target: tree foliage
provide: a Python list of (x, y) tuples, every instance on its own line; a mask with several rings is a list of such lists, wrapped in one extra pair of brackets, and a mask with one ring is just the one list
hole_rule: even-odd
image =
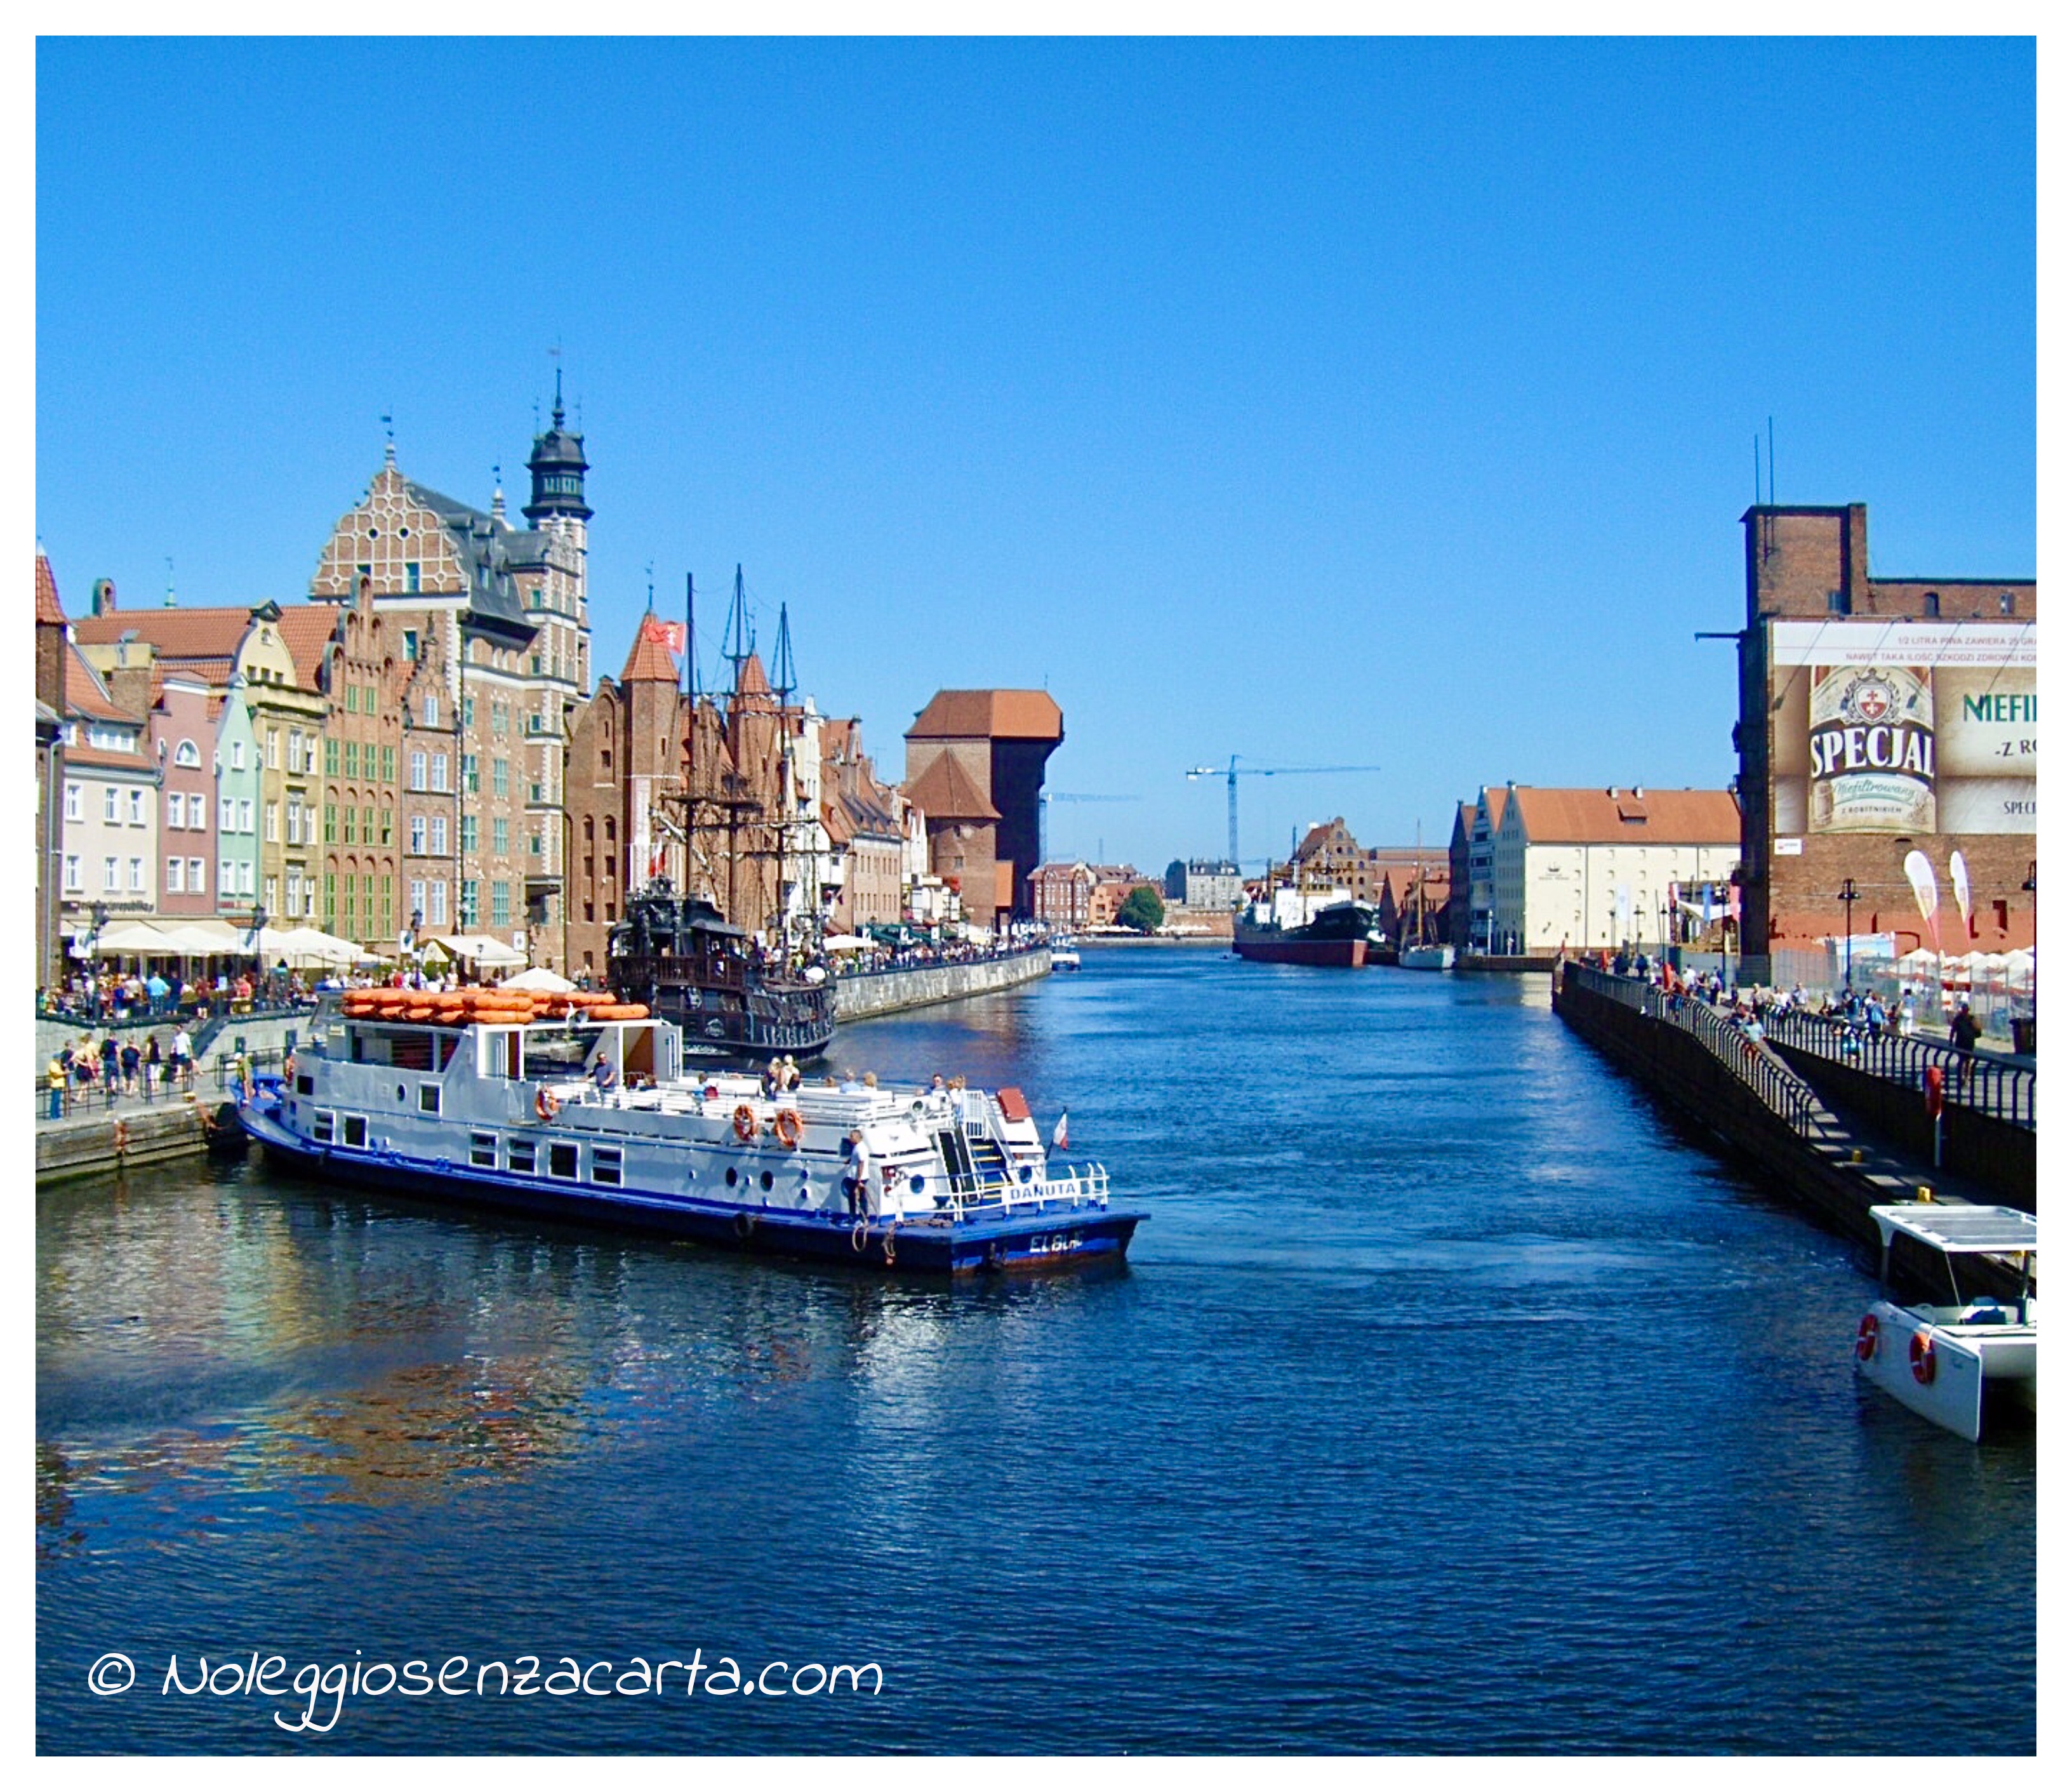
[(1166, 906), (1154, 889), (1145, 884), (1133, 890), (1118, 910), (1116, 918), (1117, 924), (1141, 933), (1149, 933), (1164, 924)]

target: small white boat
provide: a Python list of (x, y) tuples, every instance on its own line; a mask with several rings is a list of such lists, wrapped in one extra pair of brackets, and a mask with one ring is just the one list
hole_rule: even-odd
[(1081, 967), (1081, 960), (1076, 941), (1069, 937), (1060, 937), (1051, 941), (1050, 948), (1051, 965), (1054, 970), (1079, 970)]
[(1443, 971), (1453, 968), (1455, 962), (1455, 947), (1449, 943), (1404, 946), (1400, 950), (1398, 961), (1400, 968), (1427, 971)]
[[(1917, 1203), (1874, 1206), (1869, 1210), (1881, 1229), (1881, 1297), (1860, 1319), (1854, 1350), (1859, 1372), (1918, 1414), (1975, 1443), (1995, 1410), (2007, 1404), (2035, 1410), (2037, 1353), (2035, 1297), (2037, 1227), (2035, 1216), (2010, 1207)], [(1892, 1296), (1896, 1242), (1906, 1268), (1932, 1276), (1938, 1258), (1951, 1300), (1901, 1305)]]

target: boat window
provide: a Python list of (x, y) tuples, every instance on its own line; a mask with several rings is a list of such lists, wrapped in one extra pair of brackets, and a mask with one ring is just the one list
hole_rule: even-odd
[(343, 1117), (343, 1142), (347, 1147), (365, 1149), (368, 1143), (368, 1120), (364, 1116), (349, 1115)]
[(591, 1180), (598, 1184), (619, 1186), (622, 1181), (622, 1153), (619, 1148), (598, 1146), (592, 1149)]
[(307, 1075), (298, 1074), (296, 1079), (296, 1088), (298, 1094), (303, 1095), (313, 1095), (314, 1089), (313, 1078)]
[(427, 1083), (420, 1087), (418, 1092), (418, 1105), (421, 1112), (435, 1116), (440, 1112), (441, 1091), (438, 1084)]
[(553, 1142), (549, 1146), (549, 1173), (556, 1178), (574, 1179), (578, 1174), (578, 1147), (573, 1143)]
[(599, 1034), (594, 1027), (584, 1030), (532, 1030), (523, 1036), (523, 1075), (534, 1081), (581, 1078), (586, 1074), (586, 1047), (594, 1042)]
[(311, 1124), (311, 1132), (314, 1141), (321, 1144), (332, 1143), (335, 1134), (335, 1115), (331, 1111), (319, 1109), (314, 1112)]
[(495, 1134), (487, 1132), (472, 1132), (470, 1136), (470, 1163), (475, 1167), (494, 1169), (496, 1165), (496, 1139)]
[(396, 1067), (420, 1071), (428, 1071), (434, 1068), (434, 1036), (426, 1031), (393, 1034), (388, 1039), (388, 1062)]
[(513, 1173), (529, 1174), (535, 1173), (535, 1143), (530, 1139), (513, 1138), (509, 1143), (508, 1168)]

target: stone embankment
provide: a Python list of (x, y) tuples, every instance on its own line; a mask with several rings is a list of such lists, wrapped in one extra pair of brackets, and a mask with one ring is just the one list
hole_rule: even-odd
[(1051, 974), (1050, 948), (1044, 947), (1004, 957), (871, 972), (841, 978), (836, 987), (837, 1023), (865, 1019), (1011, 988)]
[(1799, 1202), (1838, 1231), (1874, 1246), (1878, 1236), (1871, 1206), (1917, 1199), (1924, 1187), (1942, 1199), (2012, 1204), (2035, 1210), (2033, 1182), (2021, 1199), (2004, 1180), (1990, 1186), (1976, 1176), (1924, 1162), (1894, 1141), (1839, 1120), (1816, 1088), (1769, 1044), (1747, 1041), (1724, 1018), (1701, 1001), (1689, 1001), (1671, 1012), (1659, 993), (1638, 982), (1570, 962), (1556, 974), (1555, 1006), (1563, 1022), (1672, 1109), (1704, 1129), (1762, 1173), (1767, 1185)]

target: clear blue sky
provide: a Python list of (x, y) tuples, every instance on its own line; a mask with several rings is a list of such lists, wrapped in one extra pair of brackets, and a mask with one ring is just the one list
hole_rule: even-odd
[(1047, 684), (1067, 716), (1050, 787), (1141, 800), (1053, 808), (1052, 852), (1164, 862), (1223, 849), (1223, 784), (1180, 775), (1196, 762), (1385, 766), (1383, 773), (1242, 782), (1244, 853), (1285, 850), (1291, 827), (1338, 812), (1370, 845), (1439, 841), (1478, 783), (1722, 785), (1733, 771), (1731, 650), (1691, 637), (1740, 620), (1740, 513), (1754, 497), (1753, 439), (1774, 415), (1781, 503), (1868, 503), (1874, 571), (2033, 577), (2036, 561), (2035, 56), (2029, 41), (1076, 43), (42, 41), (37, 64), (37, 523), (70, 610), (106, 574), (128, 604), (158, 601), (170, 556), (186, 604), (301, 597), (328, 529), (380, 466), (386, 410), (408, 475), (486, 506), (495, 462), (516, 499), (555, 343), (589, 442), (596, 664), (616, 672), (652, 578), (670, 614), (694, 569), (708, 672), (735, 562), (744, 563), (767, 643), (788, 602), (803, 683), (828, 713), (861, 715), (882, 770), (901, 771), (902, 730), (938, 686)]

